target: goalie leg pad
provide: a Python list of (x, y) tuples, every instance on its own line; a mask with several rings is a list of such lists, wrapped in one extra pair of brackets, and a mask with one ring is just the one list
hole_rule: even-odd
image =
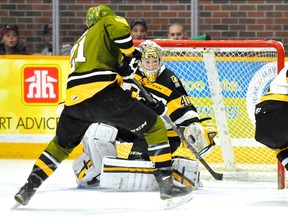
[(112, 157), (103, 157), (103, 163), (100, 182), (100, 186), (106, 188), (123, 191), (155, 191), (160, 189), (157, 183), (153, 174), (154, 170), (154, 165), (151, 161), (129, 160)]
[(102, 158), (105, 156), (116, 156), (117, 154), (116, 149), (112, 142), (114, 142), (117, 134), (117, 129), (111, 126), (100, 123), (95, 123), (90, 126), (86, 132), (82, 141), (83, 148), (84, 152), (73, 162), (73, 169), (75, 174), (77, 178), (77, 182), (80, 187), (86, 187), (91, 185), (100, 181), (100, 177), (102, 165)]
[(115, 147), (112, 143), (100, 140), (94, 140), (93, 143), (89, 143), (84, 151), (79, 157), (74, 160), (72, 167), (74, 172), (77, 179), (77, 182), (80, 187), (84, 187), (91, 186), (92, 182), (96, 180), (100, 181), (100, 177), (102, 165), (102, 160), (104, 156), (116, 156), (116, 151)]
[(200, 176), (198, 168), (198, 163), (196, 160), (190, 159), (179, 158), (175, 158), (171, 161), (173, 162), (172, 166), (173, 172), (173, 176), (176, 180), (185, 185), (188, 186), (192, 187), (192, 189), (197, 189), (199, 186), (199, 178)]
[(85, 145), (89, 143), (91, 143), (96, 139), (114, 143), (118, 132), (118, 129), (112, 126), (106, 124), (100, 123), (94, 123), (90, 125), (86, 132), (82, 141), (82, 144)]
[[(79, 186), (79, 187), (83, 187), (96, 186), (100, 184), (93, 184), (96, 182), (94, 182), (97, 178), (99, 175), (99, 171), (95, 170), (95, 169), (89, 156), (87, 153), (83, 152), (80, 156), (73, 161), (72, 168), (77, 179), (76, 181)], [(96, 177), (96, 179), (92, 180)]]
[(100, 175), (102, 164), (102, 158), (105, 156), (116, 156), (117, 152), (115, 146), (112, 144), (115, 140), (117, 133), (117, 129), (111, 126), (105, 124), (99, 123), (95, 123), (91, 125), (90, 126), (84, 136), (82, 143), (85, 152), (89, 155), (95, 169), (98, 170), (98, 171)]
[(100, 140), (94, 140), (94, 142), (90, 144), (89, 145), (89, 154), (91, 159), (94, 166), (99, 168), (99, 172), (101, 170), (102, 164), (102, 160), (104, 156), (116, 156), (117, 154), (115, 146), (111, 143), (106, 141)]
[[(106, 188), (123, 191), (155, 191), (160, 189), (154, 175), (154, 165), (151, 161), (129, 160), (112, 157), (103, 157), (103, 165), (101, 173), (100, 186)], [(188, 159), (179, 158), (175, 158), (172, 165), (173, 173), (174, 178), (178, 181), (195, 189), (199, 186), (199, 181), (198, 162), (194, 160)]]

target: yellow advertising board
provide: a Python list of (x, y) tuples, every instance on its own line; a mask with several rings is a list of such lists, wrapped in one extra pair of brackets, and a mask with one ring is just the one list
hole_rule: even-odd
[[(0, 141), (0, 158), (37, 158), (55, 134), (58, 118), (56, 111), (58, 103), (65, 99), (65, 93), (67, 77), (70, 71), (69, 60), (69, 56), (27, 56), (17, 55), (11, 56), (7, 55), (0, 58)], [(78, 148), (72, 153), (71, 157), (74, 157), (78, 150)]]
[[(65, 99), (66, 81), (70, 72), (69, 57), (65, 56), (2, 55), (0, 58), (0, 158), (37, 158), (45, 148), (54, 135), (56, 130), (56, 126), (59, 118), (56, 114), (57, 105)], [(238, 121), (246, 127), (251, 124), (248, 119), (242, 116), (247, 116), (246, 111), (236, 107), (237, 102), (245, 100), (240, 97), (236, 99), (230, 98), (223, 98), (228, 107), (227, 112), (230, 118), (229, 124), (234, 121)], [(203, 94), (203, 98), (195, 95), (193, 99), (203, 100), (204, 107), (197, 107), (200, 113), (205, 112), (206, 115), (210, 116), (211, 102), (209, 96)], [(70, 158), (75, 158), (81, 151), (81, 144), (71, 154)], [(185, 85), (188, 81), (184, 76), (183, 82)], [(253, 130), (250, 131), (249, 137), (253, 137)], [(189, 85), (186, 86), (188, 93), (190, 93)], [(231, 130), (237, 132), (237, 126)], [(232, 138), (238, 138), (237, 136)]]

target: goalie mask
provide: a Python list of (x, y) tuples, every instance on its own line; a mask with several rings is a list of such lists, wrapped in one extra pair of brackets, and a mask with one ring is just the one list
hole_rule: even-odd
[(155, 43), (151, 41), (147, 41), (140, 44), (139, 49), (142, 53), (141, 57), (141, 61), (139, 63), (139, 69), (148, 80), (150, 82), (155, 82), (160, 74), (163, 70), (162, 68), (163, 64), (162, 59), (162, 51), (160, 47)]
[(160, 51), (161, 50), (160, 46), (156, 43), (150, 40), (145, 40), (144, 42), (140, 43), (138, 47), (136, 48), (142, 53), (144, 50), (148, 45), (156, 47), (159, 47)]
[(102, 18), (109, 15), (115, 15), (115, 14), (112, 10), (112, 9), (105, 5), (98, 5), (100, 6), (95, 6), (90, 8), (87, 12), (86, 17), (86, 24), (88, 28), (89, 28), (95, 24)]

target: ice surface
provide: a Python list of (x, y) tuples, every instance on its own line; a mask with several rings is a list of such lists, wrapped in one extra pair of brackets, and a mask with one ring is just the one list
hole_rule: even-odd
[(0, 216), (18, 215), (25, 216), (51, 216), (59, 215), (63, 216), (100, 215), (108, 216), (112, 215), (123, 216), (144, 216), (151, 215), (156, 216), (216, 215), (214, 216), (249, 215), (254, 215), (269, 216), (281, 214), (286, 214), (288, 209), (288, 189), (278, 190), (277, 184), (237, 182), (229, 181), (208, 181), (202, 180), (203, 186), (193, 192), (194, 194), (192, 201), (182, 206), (172, 210), (164, 210), (162, 202), (159, 197), (159, 192), (115, 192), (102, 189), (78, 189), (75, 180), (74, 174), (71, 167), (72, 161), (64, 161), (53, 175), (42, 184), (27, 206), (21, 206), (14, 210), (9, 210), (15, 203), (13, 196), (25, 182), (31, 170), (35, 160), (6, 160), (2, 159), (0, 162)]

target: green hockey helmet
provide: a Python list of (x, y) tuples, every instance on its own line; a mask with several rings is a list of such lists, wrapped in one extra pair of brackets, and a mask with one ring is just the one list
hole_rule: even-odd
[(98, 6), (94, 6), (88, 9), (86, 16), (86, 24), (88, 28), (94, 25), (95, 24), (102, 18), (109, 15), (115, 15), (115, 14), (112, 9), (105, 5), (100, 5)]

